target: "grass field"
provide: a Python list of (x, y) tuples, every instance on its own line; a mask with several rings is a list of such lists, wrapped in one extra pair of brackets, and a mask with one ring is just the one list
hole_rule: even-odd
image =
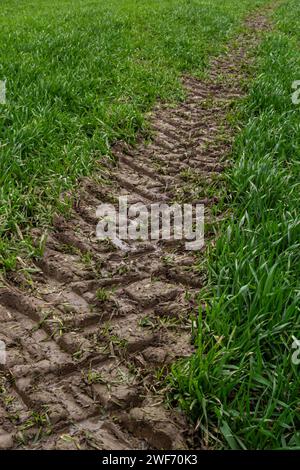
[(217, 51), (238, 25), (240, 19), (251, 8), (263, 4), (264, 0), (219, 1), (215, 0), (151, 0), (71, 1), (41, 0), (34, 2), (10, 0), (1, 2), (0, 23), (0, 80), (7, 80), (7, 106), (0, 105), (0, 223), (0, 265), (5, 269), (13, 268), (17, 256), (29, 254), (32, 250), (28, 232), (36, 224), (47, 225), (54, 209), (64, 210), (64, 204), (57, 198), (64, 189), (71, 187), (77, 176), (89, 173), (99, 158), (109, 152), (110, 144), (117, 139), (134, 140), (137, 130), (143, 129), (143, 115), (157, 100), (172, 101), (180, 98), (183, 92), (178, 79), (184, 71), (199, 74), (204, 70), (208, 55)]
[(202, 434), (210, 445), (235, 449), (265, 449), (300, 448), (299, 367), (291, 361), (293, 337), (300, 338), (299, 304), (300, 296), (300, 231), (299, 202), (300, 108), (291, 103), (292, 82), (300, 77), (299, 24), (296, 20), (300, 13), (299, 1), (285, 1), (274, 16), (275, 30), (267, 36), (257, 54), (257, 76), (252, 84), (249, 96), (240, 107), (239, 123), (243, 128), (235, 143), (233, 155), (234, 166), (227, 174), (230, 207), (233, 211), (232, 219), (224, 223), (215, 248), (210, 250), (207, 265), (210, 275), (210, 289), (204, 299), (207, 303), (207, 312), (199, 318), (198, 348), (196, 354), (188, 361), (174, 367), (172, 381), (180, 404), (199, 424)]
[[(134, 142), (139, 131), (147, 133), (144, 117), (157, 101), (173, 103), (184, 98), (180, 77), (186, 73), (200, 77), (204, 74), (210, 56), (222, 51), (225, 44), (240, 28), (242, 19), (254, 8), (270, 2), (263, 0), (101, 0), (44, 0), (32, 1), (2, 0), (0, 15), (0, 80), (7, 80), (7, 103), (0, 106), (0, 269), (4, 273), (15, 268), (17, 258), (25, 258), (36, 253), (29, 234), (32, 227), (48, 227), (55, 211), (67, 212), (71, 203), (58, 197), (63, 191), (76, 187), (76, 179), (93, 171), (110, 152), (112, 143), (118, 140)], [(299, 368), (291, 359), (293, 338), (300, 338), (299, 306), (300, 294), (300, 237), (299, 202), (300, 106), (292, 103), (292, 82), (300, 79), (299, 24), (300, 6), (298, 0), (284, 0), (274, 14), (274, 30), (266, 35), (261, 46), (255, 50), (255, 73), (248, 97), (239, 104), (234, 123), (239, 130), (231, 155), (233, 164), (226, 172), (226, 204), (232, 216), (221, 224), (214, 246), (209, 248), (204, 266), (209, 274), (208, 287), (200, 293), (200, 302), (208, 307), (199, 316), (196, 337), (197, 350), (191, 358), (175, 364), (168, 379), (172, 390), (172, 401), (179, 405), (197, 425), (202, 441), (211, 448), (254, 449), (300, 449)]]

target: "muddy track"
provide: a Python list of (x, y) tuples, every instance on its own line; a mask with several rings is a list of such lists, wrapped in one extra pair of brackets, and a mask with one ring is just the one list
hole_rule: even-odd
[(129, 250), (123, 251), (107, 241), (99, 242), (95, 236), (95, 208), (103, 202), (115, 203), (119, 195), (128, 195), (128, 201), (149, 204), (159, 201), (204, 202), (207, 220), (215, 220), (221, 215), (215, 214), (216, 192), (222, 184), (222, 170), (226, 165), (233, 134), (226, 118), (234, 101), (243, 95), (242, 82), (248, 76), (250, 60), (246, 53), (258, 43), (261, 32), (267, 27), (266, 10), (248, 19), (244, 33), (229, 45), (227, 53), (211, 61), (208, 79), (202, 81), (187, 76), (183, 80), (187, 95), (185, 101), (174, 108), (159, 105), (151, 114), (149, 121), (154, 135), (150, 143), (141, 142), (133, 148), (120, 143), (113, 149), (119, 165), (99, 171), (95, 178), (81, 180), (72, 214), (67, 220), (57, 216), (54, 229), (47, 240), (44, 256), (32, 267), (30, 276), (21, 270), (0, 286), (0, 339), (6, 342), (8, 362), (0, 368), (0, 448), (95, 449), (145, 449), (149, 448), (182, 449), (192, 447), (191, 429), (179, 412), (167, 409), (164, 404), (164, 392), (159, 388), (160, 377), (172, 362), (191, 353), (191, 318), (197, 314), (196, 296), (204, 281), (197, 269), (200, 254), (184, 251), (181, 242), (130, 242)]

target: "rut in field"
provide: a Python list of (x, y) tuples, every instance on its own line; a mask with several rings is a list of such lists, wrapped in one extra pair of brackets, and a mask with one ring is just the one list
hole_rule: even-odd
[(191, 354), (191, 316), (196, 316), (198, 309), (195, 298), (204, 281), (196, 268), (199, 253), (185, 251), (182, 242), (130, 242), (131, 250), (125, 253), (106, 241), (100, 242), (95, 236), (97, 206), (104, 202), (114, 203), (120, 195), (128, 195), (128, 201), (149, 204), (162, 201), (204, 202), (207, 220), (213, 218), (213, 208), (217, 201), (214, 192), (229, 154), (233, 133), (226, 118), (233, 102), (244, 94), (241, 85), (250, 62), (247, 52), (257, 44), (260, 33), (268, 27), (264, 12), (252, 16), (245, 25), (245, 30), (221, 57), (212, 60), (207, 81), (185, 76), (183, 81), (187, 94), (186, 100), (175, 108), (158, 106), (149, 117), (154, 139), (148, 144), (142, 142), (133, 148), (120, 144), (113, 151), (119, 162), (117, 167), (101, 171), (92, 179), (84, 179), (80, 184), (72, 213), (68, 219), (56, 217), (54, 230), (48, 238), (43, 259), (37, 262), (30, 279), (20, 273), (0, 287), (0, 339), (6, 343), (8, 361), (0, 368), (0, 448), (94, 449), (183, 449), (192, 447), (191, 428), (180, 413), (165, 407), (163, 390), (159, 390), (159, 371), (177, 359)]

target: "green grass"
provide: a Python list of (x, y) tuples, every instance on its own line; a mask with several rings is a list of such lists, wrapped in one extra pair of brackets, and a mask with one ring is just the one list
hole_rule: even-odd
[(145, 127), (143, 116), (157, 100), (172, 101), (183, 97), (179, 77), (184, 72), (203, 73), (209, 55), (218, 51), (238, 26), (242, 17), (251, 9), (263, 4), (265, 0), (174, 0), (75, 0), (37, 0), (33, 2), (21, 0), (2, 0), (0, 15), (0, 80), (7, 80), (7, 105), (0, 105), (0, 269), (12, 269), (15, 265), (16, 257), (35, 254), (28, 234), (32, 226), (48, 226), (54, 210), (68, 210), (68, 203), (59, 200), (59, 193), (71, 187), (79, 176), (89, 174), (101, 158), (109, 153), (112, 142), (121, 139), (133, 141), (137, 132)]
[[(98, 0), (38, 0), (34, 2), (19, 0), (2, 0), (0, 16), (0, 80), (7, 79), (7, 105), (0, 105), (0, 269), (13, 269), (17, 257), (35, 254), (29, 235), (32, 226), (47, 227), (55, 210), (66, 211), (70, 204), (59, 200), (60, 193), (73, 186), (79, 176), (89, 174), (110, 151), (111, 144), (119, 138), (133, 142), (139, 129), (146, 132), (143, 116), (157, 100), (172, 101), (181, 99), (183, 94), (178, 77), (185, 72), (202, 75), (210, 55), (220, 51), (227, 39), (237, 31), (242, 17), (251, 9), (263, 4), (266, 0)], [(190, 360), (174, 366), (172, 378), (175, 398), (198, 424), (202, 437), (211, 447), (242, 448), (300, 448), (299, 387), (299, 366), (293, 365), (291, 359), (293, 336), (300, 338), (299, 323), (299, 239), (299, 199), (300, 108), (291, 103), (292, 80), (300, 80), (299, 40), (300, 36), (300, 6), (297, 0), (288, 0), (276, 15), (277, 31), (269, 35), (258, 52), (258, 72), (249, 96), (240, 109), (239, 123), (244, 129), (236, 140), (233, 156), (235, 163), (228, 175), (228, 194), (233, 195), (229, 203), (234, 216), (222, 226), (220, 235), (207, 260), (210, 276), (209, 289), (206, 294), (207, 310), (200, 318), (196, 353)]]
[(175, 398), (196, 422), (203, 441), (214, 448), (249, 449), (300, 449), (300, 434), (299, 365), (294, 365), (291, 361), (293, 336), (300, 339), (300, 219), (299, 215), (300, 199), (299, 183), (300, 153), (300, 106), (293, 105), (291, 99), (293, 80), (300, 80), (299, 25), (300, 5), (297, 0), (288, 0), (277, 11), (274, 18), (277, 23), (273, 32), (267, 35), (260, 49), (255, 51), (258, 69), (249, 96), (240, 107), (239, 123), (243, 128), (235, 143), (233, 154), (234, 165), (227, 174), (228, 193), (232, 195), (228, 203), (233, 211), (232, 219), (223, 224), (215, 247), (210, 250), (207, 263), (209, 271), (209, 289), (205, 296), (207, 307), (205, 314), (200, 314), (196, 353), (188, 360), (175, 365), (171, 377)]

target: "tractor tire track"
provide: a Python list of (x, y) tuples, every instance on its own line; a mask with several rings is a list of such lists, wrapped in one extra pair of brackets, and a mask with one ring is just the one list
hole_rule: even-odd
[[(222, 171), (226, 167), (234, 133), (226, 119), (233, 102), (245, 95), (240, 83), (247, 77), (247, 67), (252, 64), (248, 53), (258, 44), (262, 32), (268, 29), (267, 11), (260, 11), (247, 20), (244, 33), (229, 45), (225, 54), (212, 60), (206, 81), (184, 76), (183, 81), (187, 99), (174, 109), (164, 105), (156, 106), (149, 119), (153, 133), (150, 145), (140, 141), (134, 148), (120, 142), (112, 150), (119, 164), (100, 171), (93, 179), (81, 180), (71, 217), (56, 216), (54, 229), (48, 237), (43, 258), (35, 262), (29, 279), (21, 270), (0, 286), (0, 338), (7, 346), (7, 363), (0, 366), (0, 448), (93, 449), (184, 449), (193, 447), (192, 429), (181, 413), (164, 407), (164, 393), (159, 386), (161, 370), (176, 360), (191, 354), (191, 318), (197, 315), (196, 294), (206, 280), (196, 267), (199, 254), (184, 251), (181, 242), (130, 242), (130, 250), (125, 253), (107, 241), (99, 242), (95, 236), (96, 219), (95, 210), (103, 201), (115, 204), (119, 195), (128, 195), (128, 202), (203, 202), (207, 220), (215, 221), (222, 215), (214, 216), (212, 210), (218, 201), (215, 192), (222, 183)], [(38, 243), (39, 231), (35, 235)]]

